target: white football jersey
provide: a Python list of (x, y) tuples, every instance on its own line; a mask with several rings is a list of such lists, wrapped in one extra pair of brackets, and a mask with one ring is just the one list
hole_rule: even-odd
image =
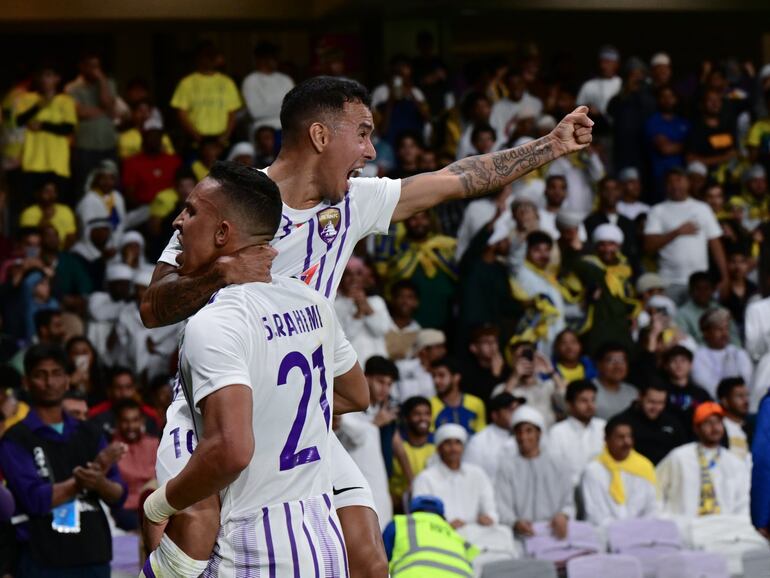
[[(387, 234), (394, 210), (400, 198), (401, 181), (383, 178), (354, 178), (349, 180), (349, 186), (345, 199), (334, 205), (324, 202), (311, 209), (297, 210), (283, 204), (281, 224), (271, 245), (278, 250), (278, 255), (273, 263), (272, 270), (275, 274), (298, 278), (330, 300), (334, 299), (345, 268), (356, 244), (363, 238), (374, 233)], [(176, 257), (181, 251), (176, 231), (158, 261), (177, 266)]]
[(349, 371), (356, 362), (355, 352), (345, 338), (329, 301), (297, 280), (274, 275), (273, 282), (229, 286), (216, 293), (211, 302), (190, 318), (185, 330), (180, 352), (180, 384), (198, 429), (202, 420), (198, 406), (202, 399), (222, 388), (236, 384), (243, 384), (253, 389), (253, 430), (255, 449), (251, 463), (222, 494), (222, 523), (256, 515), (266, 506), (328, 494), (332, 489), (329, 447), (334, 378)]

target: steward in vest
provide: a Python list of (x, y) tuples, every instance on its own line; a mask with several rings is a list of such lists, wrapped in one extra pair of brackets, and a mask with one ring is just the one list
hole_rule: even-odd
[(65, 352), (57, 346), (35, 345), (25, 355), (25, 384), (31, 399), (31, 408), (26, 418), (8, 430), (0, 443), (0, 465), (16, 503), (14, 521), (19, 545), (19, 562), (13, 575), (28, 578), (78, 578), (83, 577), (110, 578), (111, 536), (107, 520), (99, 504), (100, 499), (111, 506), (119, 506), (125, 498), (126, 490), (113, 463), (120, 456), (105, 450), (106, 442), (98, 428), (70, 417), (62, 410), (62, 400), (69, 387), (68, 361)]
[(385, 529), (383, 537), (387, 554), (390, 561), (389, 569), (391, 578), (450, 578), (465, 577), (470, 578), (474, 576), (472, 561), (479, 553), (479, 549), (465, 541), (444, 518), (444, 507), (441, 499), (431, 496), (418, 496), (413, 498), (410, 504), (411, 515), (396, 515)]

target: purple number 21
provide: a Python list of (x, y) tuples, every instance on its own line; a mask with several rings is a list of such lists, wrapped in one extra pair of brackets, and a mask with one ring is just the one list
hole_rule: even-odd
[[(298, 450), (297, 448), (301, 434), (307, 415), (308, 407), (312, 393), (313, 377), (309, 361), (302, 353), (294, 351), (287, 354), (283, 359), (279, 368), (277, 386), (286, 385), (289, 372), (296, 368), (300, 369), (304, 377), (304, 387), (297, 414), (292, 425), (288, 438), (280, 455), (280, 470), (285, 471), (301, 465), (311, 463), (320, 459), (320, 455), (316, 446), (312, 446)], [(330, 421), (330, 406), (326, 395), (327, 387), (322, 346), (319, 346), (312, 354), (313, 369), (320, 369), (320, 383), (321, 387), (320, 406), (323, 412), (328, 432)]]

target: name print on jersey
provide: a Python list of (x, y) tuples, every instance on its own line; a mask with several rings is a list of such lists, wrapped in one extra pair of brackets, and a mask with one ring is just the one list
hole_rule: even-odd
[(310, 332), (323, 327), (322, 318), (317, 304), (302, 309), (298, 309), (288, 312), (272, 314), (272, 317), (264, 316), (262, 318), (263, 324), (266, 331), (266, 340), (271, 341), (280, 337), (291, 337), (292, 335)]

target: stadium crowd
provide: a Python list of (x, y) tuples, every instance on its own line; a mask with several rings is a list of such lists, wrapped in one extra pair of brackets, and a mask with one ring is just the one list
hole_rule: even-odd
[[(770, 301), (760, 291), (770, 280), (759, 266), (760, 248), (770, 234), (770, 65), (705, 61), (698, 71), (682, 70), (662, 51), (644, 60), (607, 45), (599, 51), (595, 76), (574, 87), (551, 75), (535, 46), (515, 58), (478, 61), (455, 75), (436, 53), (431, 35), (419, 34), (416, 56), (393, 56), (388, 74), (371, 90), (377, 155), (362, 176), (404, 178), (445, 167), (456, 159), (520, 145), (547, 134), (563, 115), (584, 104), (595, 123), (593, 145), (579, 153), (559, 159), (483, 199), (451, 202), (391, 226), (390, 235), (368, 237), (347, 266), (334, 308), (370, 382), (370, 410), (334, 419), (334, 430), (371, 485), (390, 558), (398, 549), (396, 515), (407, 512), (412, 496), (437, 496), (450, 526), (482, 549), (523, 554), (527, 539), (544, 530), (564, 538), (572, 520), (586, 520), (600, 529), (617, 520), (664, 517), (684, 527), (700, 518), (724, 516), (737, 533), (758, 530), (770, 540), (770, 491), (750, 479), (770, 479)], [(278, 47), (261, 43), (254, 51), (254, 71), (236, 84), (216, 47), (206, 42), (197, 51), (194, 71), (179, 81), (170, 102), (157, 102), (141, 78), (118, 90), (96, 53), (83, 53), (76, 79), (63, 79), (55, 66), (44, 64), (9, 90), (2, 101), (2, 159), (6, 185), (0, 191), (0, 315), (0, 420), (1, 576), (49, 576), (43, 563), (74, 524), (83, 544), (58, 558), (63, 566), (110, 565), (109, 531), (137, 531), (140, 501), (153, 487), (156, 449), (172, 394), (181, 324), (147, 330), (140, 319), (140, 303), (186, 197), (218, 158), (263, 168), (273, 162), (281, 143), (280, 105), (295, 80), (280, 71)], [(91, 506), (77, 516), (67, 508), (76, 494)], [(194, 441), (175, 432), (175, 447), (192, 452)], [(32, 452), (36, 438), (53, 452)], [(341, 60), (327, 72), (345, 75)]]

